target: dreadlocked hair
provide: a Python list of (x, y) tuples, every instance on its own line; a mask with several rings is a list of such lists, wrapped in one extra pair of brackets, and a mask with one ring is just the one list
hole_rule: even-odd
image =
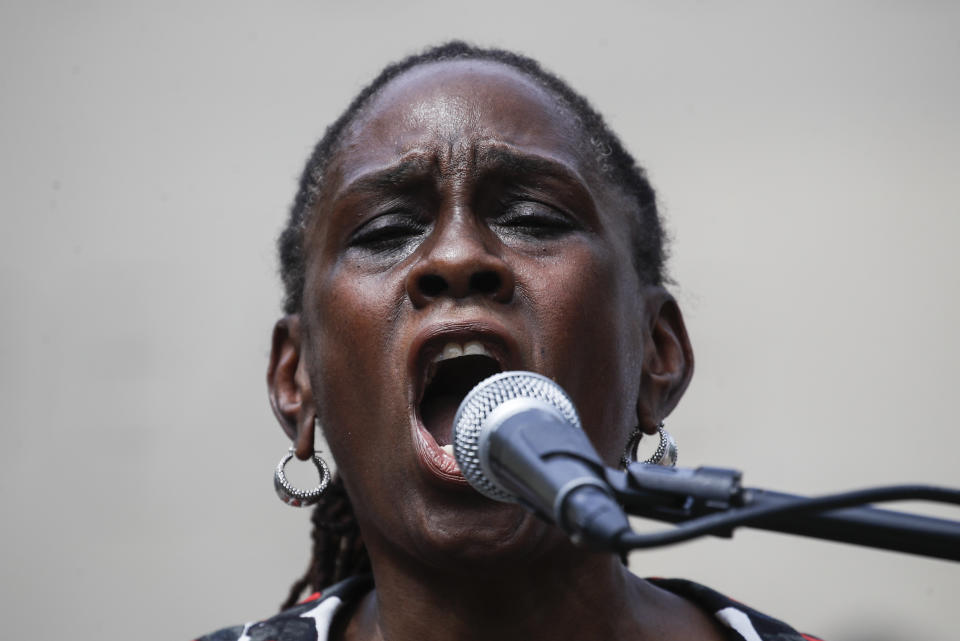
[(291, 587), (287, 598), (281, 606), (281, 611), (291, 607), (299, 601), (305, 590), (315, 592), (351, 576), (370, 572), (370, 562), (357, 525), (350, 500), (339, 476), (335, 476), (312, 513), (311, 519), (313, 526), (312, 536), (313, 542), (312, 556), (305, 572)]
[[(326, 169), (348, 127), (386, 84), (414, 67), (442, 61), (475, 60), (496, 62), (517, 71), (555, 96), (570, 110), (592, 148), (596, 167), (603, 177), (621, 190), (632, 202), (631, 213), (637, 217), (634, 235), (634, 266), (643, 281), (652, 284), (663, 284), (666, 243), (654, 192), (643, 170), (587, 100), (562, 80), (531, 58), (506, 50), (476, 47), (461, 41), (452, 41), (423, 51), (386, 66), (373, 81), (360, 91), (341, 115), (327, 129), (312, 151), (299, 180), (298, 190), (290, 210), (286, 225), (278, 240), (281, 278), (284, 286), (284, 313), (293, 314), (301, 311), (305, 278), (304, 230), (323, 190)], [(307, 587), (317, 591), (345, 578), (370, 571), (370, 562), (354, 517), (349, 498), (340, 479), (335, 479), (313, 513), (313, 553), (307, 571), (292, 587), (283, 608), (293, 606)]]

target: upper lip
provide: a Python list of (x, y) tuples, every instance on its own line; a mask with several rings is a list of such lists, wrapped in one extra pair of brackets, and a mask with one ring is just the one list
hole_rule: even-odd
[(522, 368), (518, 343), (515, 337), (500, 324), (492, 321), (476, 319), (432, 324), (419, 331), (412, 342), (408, 358), (408, 368), (412, 385), (413, 401), (418, 406), (429, 382), (428, 377), (434, 357), (442, 351), (445, 344), (452, 342), (466, 343), (472, 341), (480, 341), (496, 361), (502, 371)]

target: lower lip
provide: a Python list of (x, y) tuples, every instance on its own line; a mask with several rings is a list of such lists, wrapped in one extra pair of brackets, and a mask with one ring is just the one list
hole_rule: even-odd
[(422, 468), (432, 476), (444, 482), (467, 487), (467, 482), (463, 476), (455, 459), (441, 448), (430, 433), (425, 428), (417, 417), (414, 438), (416, 445), (417, 458)]

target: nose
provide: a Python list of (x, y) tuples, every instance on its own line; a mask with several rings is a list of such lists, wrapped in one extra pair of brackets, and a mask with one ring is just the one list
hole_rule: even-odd
[(496, 251), (498, 242), (495, 238), (484, 238), (480, 225), (464, 222), (460, 224), (453, 223), (435, 231), (436, 236), (425, 243), (421, 256), (408, 273), (405, 284), (407, 293), (415, 307), (421, 308), (441, 298), (462, 299), (470, 297), (484, 298), (505, 304), (513, 298), (515, 279), (511, 268)]

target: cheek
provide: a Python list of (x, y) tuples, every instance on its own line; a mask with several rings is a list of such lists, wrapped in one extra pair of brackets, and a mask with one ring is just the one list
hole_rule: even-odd
[(576, 405), (585, 429), (600, 453), (609, 462), (615, 462), (635, 421), (635, 404), (640, 385), (643, 356), (642, 330), (638, 308), (638, 287), (632, 265), (625, 267), (615, 252), (588, 246), (565, 256), (562, 261), (541, 273), (529, 293), (538, 302), (532, 306), (538, 315), (539, 334), (535, 339), (543, 371), (556, 380), (570, 395)]
[(305, 296), (305, 305), (310, 304), (311, 321), (309, 339), (313, 350), (310, 366), (311, 379), (315, 392), (315, 401), (331, 446), (338, 441), (343, 441), (342, 449), (351, 450), (351, 441), (361, 436), (369, 440), (373, 435), (353, 427), (376, 424), (376, 417), (386, 415), (382, 407), (391, 382), (399, 380), (394, 363), (387, 356), (394, 352), (395, 332), (391, 323), (394, 307), (391, 287), (374, 276), (356, 274), (348, 270), (343, 270), (316, 281), (311, 296)]

